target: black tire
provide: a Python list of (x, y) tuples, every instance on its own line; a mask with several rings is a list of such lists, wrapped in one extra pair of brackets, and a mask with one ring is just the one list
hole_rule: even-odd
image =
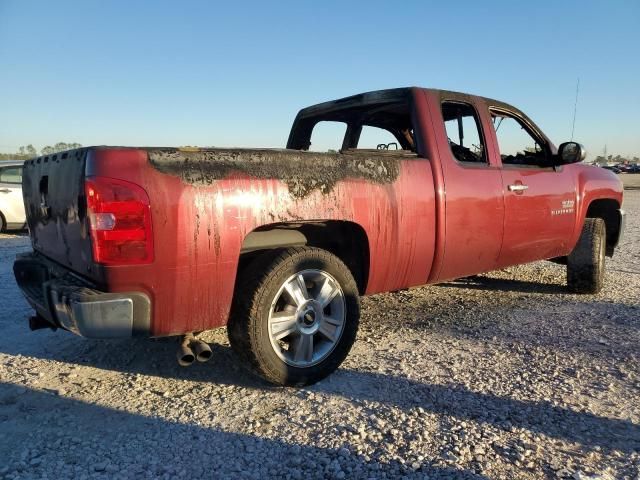
[(0, 232), (5, 232), (7, 228), (6, 220), (5, 220), (4, 216), (0, 211)]
[(567, 284), (569, 289), (576, 293), (598, 293), (602, 288), (604, 279), (606, 246), (606, 229), (605, 222), (600, 218), (586, 218), (581, 235), (576, 246), (567, 259)]
[[(356, 283), (349, 269), (340, 259), (327, 251), (318, 248), (300, 247), (268, 252), (252, 262), (241, 275), (236, 284), (236, 290), (227, 329), (230, 342), (233, 349), (254, 372), (269, 382), (279, 385), (300, 386), (312, 384), (327, 376), (337, 369), (346, 357), (356, 338), (360, 314), (359, 293)], [(270, 338), (269, 325), (269, 315), (274, 301), (283, 286), (293, 274), (311, 269), (318, 270), (329, 273), (339, 285), (344, 295), (344, 321), (341, 334), (332, 350), (319, 363), (303, 368), (290, 365), (278, 356)]]

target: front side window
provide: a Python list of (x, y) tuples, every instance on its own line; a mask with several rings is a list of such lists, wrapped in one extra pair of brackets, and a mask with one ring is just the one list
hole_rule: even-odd
[(442, 112), (449, 144), (452, 154), (459, 162), (477, 164), (487, 164), (487, 158), (479, 122), (477, 115), (473, 106), (469, 104), (458, 102), (444, 102), (442, 105)]
[(522, 165), (543, 167), (547, 165), (547, 156), (541, 140), (539, 140), (517, 119), (504, 113), (492, 111), (491, 113), (493, 125), (496, 135), (503, 165)]
[(21, 184), (22, 180), (22, 167), (17, 166), (13, 167), (8, 167), (0, 168), (0, 183), (11, 184)]

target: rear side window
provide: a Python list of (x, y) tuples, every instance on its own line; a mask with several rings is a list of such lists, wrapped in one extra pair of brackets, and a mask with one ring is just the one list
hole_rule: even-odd
[(473, 106), (469, 104), (460, 102), (444, 102), (442, 105), (442, 112), (449, 144), (453, 156), (460, 162), (474, 164), (488, 164), (485, 146), (477, 114)]
[(0, 183), (11, 184), (18, 184), (18, 185), (22, 183), (22, 167), (15, 166), (13, 167), (4, 167), (0, 168)]
[(319, 121), (314, 127), (311, 136), (311, 144), (308, 150), (314, 152), (339, 152), (342, 146), (347, 127), (346, 123), (337, 121)]
[(357, 146), (358, 149), (368, 149), (397, 150), (402, 148), (398, 143), (398, 141), (394, 135), (389, 131), (385, 129), (371, 126), (363, 125)]

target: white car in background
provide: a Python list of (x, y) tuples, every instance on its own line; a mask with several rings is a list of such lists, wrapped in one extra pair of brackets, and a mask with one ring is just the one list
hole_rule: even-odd
[(0, 161), (0, 231), (12, 229), (23, 229), (26, 225), (26, 219), (22, 191), (22, 177), (23, 161)]

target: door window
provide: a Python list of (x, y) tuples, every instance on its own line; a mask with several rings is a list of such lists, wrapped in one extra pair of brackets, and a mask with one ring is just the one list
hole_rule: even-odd
[(14, 167), (8, 167), (0, 168), (0, 183), (11, 184), (18, 184), (18, 185), (22, 183), (22, 167), (16, 166)]
[(491, 113), (493, 125), (496, 135), (503, 165), (520, 165), (542, 167), (548, 166), (547, 155), (542, 141), (537, 138), (520, 120), (505, 114), (492, 111)]
[(469, 104), (458, 102), (444, 102), (442, 105), (442, 112), (449, 144), (453, 155), (458, 161), (464, 163), (483, 164), (487, 164), (487, 158), (479, 121), (474, 107)]

